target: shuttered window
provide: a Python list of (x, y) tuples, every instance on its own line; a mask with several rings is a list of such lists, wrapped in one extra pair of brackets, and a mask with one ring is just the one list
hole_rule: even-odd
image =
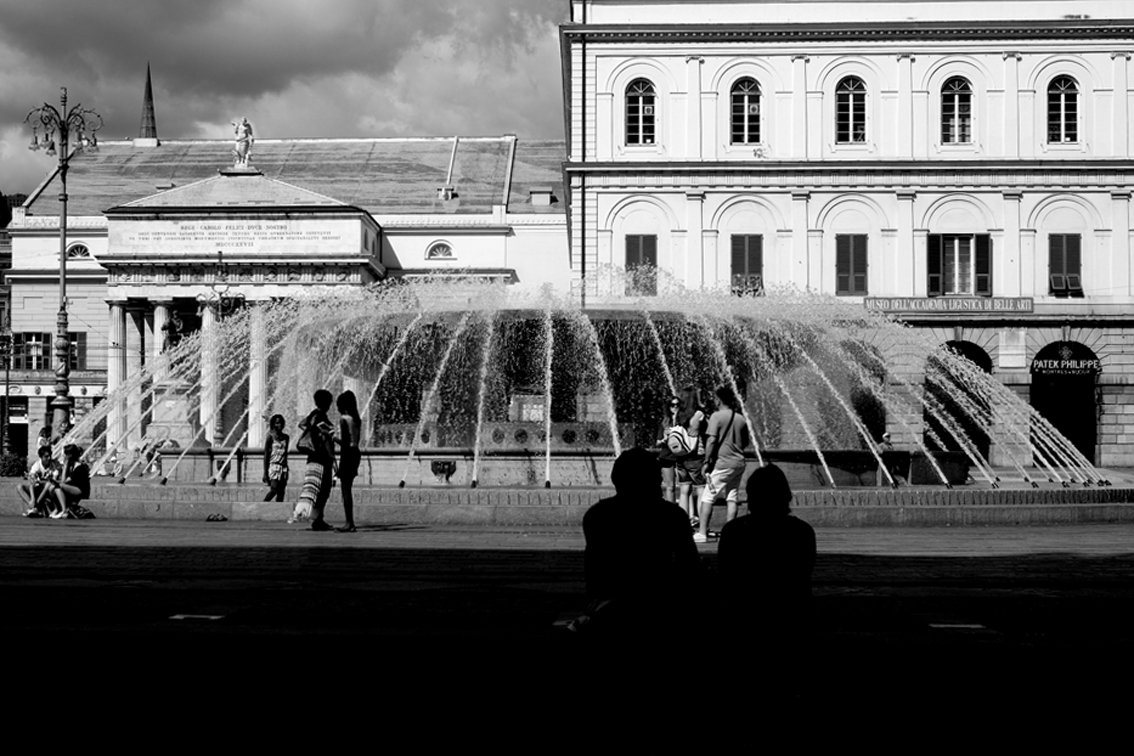
[(626, 296), (653, 296), (657, 294), (657, 235), (627, 235), (626, 240)]
[(927, 247), (927, 292), (929, 296), (964, 295), (992, 296), (992, 248), (991, 237), (986, 234), (973, 235), (929, 235)]
[(70, 356), (70, 368), (73, 370), (87, 370), (87, 333), (83, 332), (73, 332), (68, 334), (71, 343)]
[(731, 289), (733, 294), (739, 296), (762, 296), (764, 292), (763, 280), (762, 235), (731, 235)]
[(867, 294), (867, 235), (836, 235), (836, 294), (841, 295), (859, 296)]
[(1051, 234), (1049, 238), (1049, 271), (1050, 293), (1056, 296), (1083, 296), (1081, 273), (1081, 237), (1077, 234)]

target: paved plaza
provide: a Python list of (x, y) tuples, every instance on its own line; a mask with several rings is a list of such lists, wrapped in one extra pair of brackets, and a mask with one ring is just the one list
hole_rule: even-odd
[[(575, 681), (587, 666), (588, 648), (560, 626), (584, 609), (583, 537), (574, 527), (392, 526), (365, 528), (354, 534), (318, 533), (284, 523), (147, 520), (38, 521), (4, 516), (0, 520), (0, 594), (3, 640), (13, 648), (32, 639), (51, 648), (79, 643), (87, 661), (133, 671), (158, 663), (160, 668), (217, 674), (234, 664), (262, 670), (262, 683), (275, 675), (400, 676), (415, 686), (471, 665), (487, 665), (495, 676)], [(1134, 594), (1134, 524), (1074, 526), (958, 528), (820, 528), (814, 584), (814, 631), (806, 641), (808, 697), (864, 693), (895, 704), (909, 694), (936, 700), (1048, 700), (1099, 695), (1134, 655), (1134, 627), (1127, 619)], [(710, 638), (703, 666), (707, 678), (748, 639)], [(715, 543), (699, 548), (710, 576), (715, 564)], [(36, 657), (35, 667), (68, 665), (67, 656)], [(695, 658), (700, 640), (692, 639), (680, 658)], [(324, 655), (343, 664), (303, 664)]]

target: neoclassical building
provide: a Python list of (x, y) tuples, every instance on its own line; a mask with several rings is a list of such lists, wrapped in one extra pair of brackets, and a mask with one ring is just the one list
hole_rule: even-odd
[(962, 352), (1032, 402), (1089, 458), (1102, 465), (1134, 465), (1134, 269), (1131, 264), (1131, 188), (1134, 182), (1134, 93), (1131, 89), (1134, 9), (1126, 2), (907, 2), (578, 0), (562, 32), (573, 286), (590, 303), (627, 292), (647, 296), (668, 279), (690, 288), (711, 287), (750, 295), (781, 285), (836, 296), (870, 310), (891, 313)]
[[(68, 303), (71, 333), (71, 391), (78, 420), (162, 353), (170, 332), (185, 334), (213, 327), (225, 304), (255, 309), (260, 303), (314, 289), (362, 286), (388, 278), (445, 277), (492, 279), (535, 290), (547, 283), (569, 288), (561, 142), (520, 141), (516, 136), (359, 139), (255, 139), (247, 164), (234, 165), (234, 140), (158, 140), (148, 84), (142, 129), (137, 139), (100, 143), (98, 151), (75, 155), (68, 174)], [(13, 264), (6, 272), (15, 349), (7, 398), (13, 449), (25, 449), (49, 420), (54, 381), (52, 345), (59, 302), (59, 175), (55, 170), (33, 191), (10, 224)], [(150, 409), (131, 396), (107, 416), (111, 440), (127, 436), (132, 449), (139, 443)], [(213, 415), (217, 398), (204, 385), (201, 417)], [(248, 397), (254, 410), (264, 393), (253, 374)], [(264, 431), (253, 422), (248, 444), (261, 445)]]

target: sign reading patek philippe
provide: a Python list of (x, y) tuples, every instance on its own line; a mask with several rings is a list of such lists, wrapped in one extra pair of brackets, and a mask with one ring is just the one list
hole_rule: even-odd
[(117, 253), (139, 253), (152, 254), (167, 251), (173, 254), (200, 252), (215, 254), (217, 249), (241, 253), (260, 254), (313, 253), (324, 252), (337, 253), (360, 248), (362, 229), (359, 221), (351, 219), (289, 219), (285, 220), (196, 220), (178, 221), (156, 220), (116, 220), (109, 223), (110, 247)]
[(867, 297), (864, 301), (865, 308), (870, 311), (912, 313), (935, 313), (994, 312), (1016, 313), (1033, 311), (1033, 299), (1029, 297)]

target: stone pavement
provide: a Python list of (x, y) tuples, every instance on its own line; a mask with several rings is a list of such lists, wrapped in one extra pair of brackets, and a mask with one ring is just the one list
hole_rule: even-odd
[[(15, 679), (51, 680), (82, 667), (86, 681), (150, 672), (168, 681), (207, 677), (218, 685), (235, 674), (275, 702), (297, 688), (331, 689), (373, 681), (370, 697), (397, 690), (402, 703), (431, 700), (441, 688), (478, 698), (486, 679), (507, 686), (510, 697), (547, 686), (579, 685), (625, 665), (625, 659), (604, 659), (555, 624), (584, 610), (583, 541), (579, 528), (422, 525), (370, 527), (353, 534), (319, 533), (280, 522), (141, 520), (46, 521), (0, 516), (0, 643), (11, 649), (33, 641), (36, 652), (14, 658)], [(1001, 712), (1014, 702), (1090, 701), (1134, 660), (1134, 624), (1127, 621), (1134, 592), (1134, 524), (1068, 526), (935, 528), (819, 528), (813, 631), (805, 641), (800, 677), (810, 683), (804, 701), (904, 707), (912, 696), (920, 705), (993, 706)], [(735, 653), (762, 654), (749, 640), (707, 636), (677, 653), (680, 666), (666, 672), (668, 684), (710, 685)], [(699, 547), (709, 570), (715, 567), (716, 544)], [(84, 651), (78, 656), (57, 651), (75, 645)], [(304, 663), (325, 655), (330, 663)]]
[[(213, 547), (371, 549), (440, 549), (554, 551), (581, 551), (585, 544), (580, 528), (573, 526), (517, 526), (409, 524), (361, 527), (358, 533), (313, 533), (304, 525), (257, 521), (206, 522), (183, 520), (108, 520), (72, 521), (29, 520), (17, 517), (0, 517), (0, 548), (17, 547), (89, 546), (134, 548), (161, 547), (209, 548)], [(816, 528), (819, 553), (828, 554), (947, 557), (981, 557), (1053, 554), (1109, 556), (1134, 554), (1134, 523), (1025, 526), (1000, 526), (924, 528), (876, 527)], [(700, 545), (703, 554), (714, 554), (716, 542)]]

